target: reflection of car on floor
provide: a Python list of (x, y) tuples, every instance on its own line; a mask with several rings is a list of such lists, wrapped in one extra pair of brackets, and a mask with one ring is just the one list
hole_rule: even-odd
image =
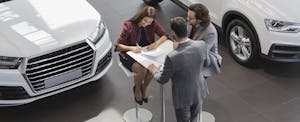
[[(255, 66), (260, 57), (274, 61), (285, 62), (300, 62), (300, 24), (299, 7), (300, 1), (294, 0), (289, 0), (285, 1), (279, 0), (257, 0), (253, 1), (241, 0), (170, 0), (185, 8), (194, 3), (201, 3), (205, 5), (209, 8), (211, 17), (213, 22), (220, 27), (221, 27), (225, 35), (229, 48), (231, 54), (234, 59), (241, 64), (248, 66)], [(149, 0), (152, 1), (157, 1), (153, 0)]]
[(163, 1), (164, 0), (143, 0), (146, 4), (154, 6), (159, 5), (157, 4)]
[(8, 106), (24, 104), (71, 89), (101, 78), (108, 70), (112, 66), (111, 53), (112, 44), (110, 40), (108, 31), (98, 12), (85, 0), (78, 0), (74, 1), (70, 4), (70, 0), (1, 0), (0, 7), (0, 106)]

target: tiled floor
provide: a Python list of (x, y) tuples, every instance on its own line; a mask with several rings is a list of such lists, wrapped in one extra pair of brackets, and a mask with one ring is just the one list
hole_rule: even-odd
[[(262, 61), (260, 68), (256, 69), (252, 69), (246, 68), (236, 63), (230, 56), (224, 44), (220, 44), (220, 52), (223, 57), (222, 73), (207, 80), (210, 90), (210, 94), (204, 104), (204, 110), (212, 113), (215, 117), (217, 122), (300, 122), (300, 72), (300, 64), (268, 63)], [(132, 82), (121, 70), (116, 63), (118, 59), (116, 54), (114, 54), (114, 65), (105, 77), (97, 81), (64, 93), (34, 102), (23, 106), (0, 108), (0, 122), (11, 122), (15, 121), (26, 122), (80, 122), (84, 121), (101, 122), (122, 122), (122, 114), (127, 110), (134, 107), (132, 91)], [(104, 0), (89, 0), (90, 3), (101, 13), (109, 28), (112, 41), (115, 42), (120, 32), (123, 21), (131, 17), (139, 9), (144, 6), (142, 0)], [(157, 19), (169, 33), (168, 20), (176, 16), (185, 16), (185, 11), (168, 0), (164, 0), (158, 8), (158, 14)], [(153, 118), (152, 122), (160, 122), (160, 101), (159, 84), (153, 81), (149, 90), (152, 97), (151, 102), (142, 107), (149, 109), (153, 114)], [(167, 97), (166, 104), (167, 109), (166, 118), (167, 122), (176, 122), (172, 102), (171, 95), (170, 82), (166, 86), (166, 93)]]

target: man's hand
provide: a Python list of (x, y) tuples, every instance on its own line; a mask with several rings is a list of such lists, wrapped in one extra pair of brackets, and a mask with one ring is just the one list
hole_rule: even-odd
[(177, 48), (177, 47), (179, 43), (180, 42), (173, 41), (173, 49)]
[(157, 67), (153, 64), (152, 64), (148, 66), (148, 70), (152, 72), (156, 70), (160, 70), (161, 66), (161, 65), (158, 67)]

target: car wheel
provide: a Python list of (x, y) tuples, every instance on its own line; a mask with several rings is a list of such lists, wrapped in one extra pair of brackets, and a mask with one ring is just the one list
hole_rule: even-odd
[(239, 63), (246, 66), (251, 67), (255, 67), (257, 66), (257, 62), (259, 57), (258, 53), (259, 49), (259, 45), (257, 37), (255, 32), (250, 28), (248, 24), (241, 20), (237, 19), (235, 19), (230, 22), (227, 27), (225, 36), (229, 47), (230, 53), (235, 60)]
[(158, 4), (159, 3), (163, 1), (164, 0), (143, 0), (145, 4), (152, 6), (157, 6)]

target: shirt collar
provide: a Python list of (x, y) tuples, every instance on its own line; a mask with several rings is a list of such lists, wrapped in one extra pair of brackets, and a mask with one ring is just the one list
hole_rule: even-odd
[(186, 40), (182, 41), (179, 42), (179, 44), (187, 43), (190, 39), (188, 37)]

